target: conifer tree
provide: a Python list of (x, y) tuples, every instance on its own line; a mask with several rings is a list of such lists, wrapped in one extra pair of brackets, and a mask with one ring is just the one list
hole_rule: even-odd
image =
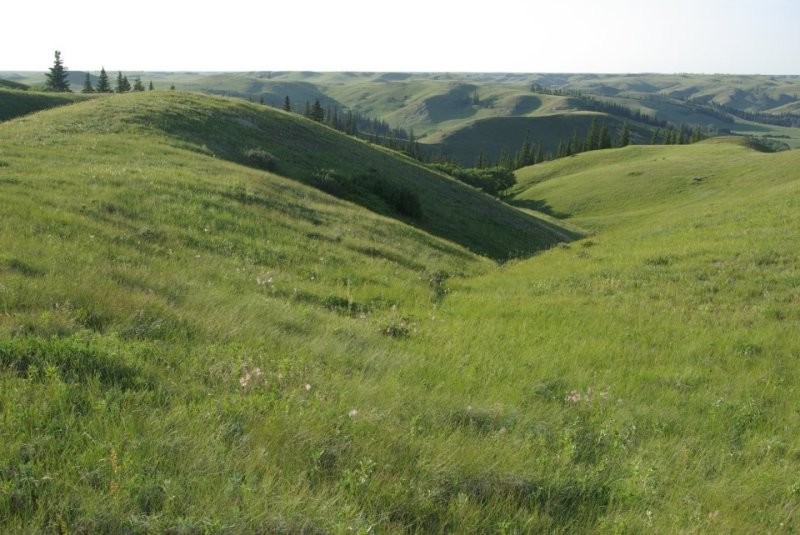
[(651, 138), (651, 145), (656, 145), (658, 142), (659, 137), (660, 133), (660, 129), (656, 128), (658, 129), (654, 130), (653, 134)]
[(611, 139), (609, 130), (608, 126), (605, 122), (601, 129), (598, 142), (598, 149), (606, 149), (611, 147)]
[(589, 129), (587, 135), (585, 146), (585, 150), (588, 151), (595, 150), (598, 146), (599, 138), (599, 134), (597, 126), (597, 122), (596, 118), (597, 117), (593, 118)]
[(680, 124), (679, 131), (676, 136), (675, 141), (676, 144), (686, 144), (686, 128), (684, 124)]
[(154, 86), (152, 81), (150, 81), (149, 84), (149, 90), (152, 91), (154, 90)]
[(630, 145), (630, 129), (628, 121), (624, 121), (623, 128), (621, 135), (620, 143), (620, 147), (624, 147)]
[(485, 154), (483, 149), (482, 148), (476, 159), (474, 167), (478, 169), (482, 169), (486, 166), (485, 159)]
[(292, 111), (290, 99), (288, 95), (286, 95), (284, 101), (283, 106), (283, 110), (288, 112)]
[(96, 92), (101, 93), (111, 93), (112, 89), (110, 85), (109, 78), (104, 68), (101, 68), (101, 71), (97, 81)]
[(313, 120), (321, 123), (324, 119), (324, 111), (318, 99), (316, 99), (311, 109), (309, 117)]
[(91, 82), (91, 78), (89, 73), (88, 72), (85, 74), (85, 78), (83, 87), (81, 91), (83, 93), (93, 93), (94, 89)]
[(133, 89), (135, 91), (145, 91), (145, 88), (139, 76), (138, 78), (138, 75), (134, 82)]
[(116, 91), (117, 93), (121, 93), (125, 91), (125, 84), (123, 76), (121, 72), (122, 71), (118, 71), (118, 75), (116, 81)]
[(57, 92), (70, 92), (70, 85), (68, 79), (68, 71), (63, 65), (60, 51), (56, 50), (54, 64), (45, 75), (46, 77), (45, 90)]

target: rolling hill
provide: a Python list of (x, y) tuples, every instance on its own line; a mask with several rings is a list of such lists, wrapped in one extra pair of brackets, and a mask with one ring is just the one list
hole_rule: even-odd
[[(792, 532), (798, 528), (799, 421), (795, 405), (800, 349), (800, 236), (800, 151), (758, 153), (741, 138), (720, 138), (688, 146), (637, 146), (592, 152), (520, 169), (507, 206), (404, 158), (291, 114), (238, 100), (174, 92), (106, 96), (0, 123), (0, 527), (3, 531), (276, 533), (411, 532)], [(404, 213), (386, 199), (405, 188), (419, 198), (419, 214)]]
[[(173, 85), (180, 89), (232, 96), (281, 108), (286, 97), (290, 98), (294, 111), (301, 113), (317, 99), (325, 109), (353, 112), (372, 119), (378, 119), (415, 135), (433, 158), (443, 154), (457, 159), (461, 165), (472, 165), (481, 151), (496, 161), (503, 150), (512, 154), (523, 144), (525, 134), (513, 131), (487, 141), (486, 147), (476, 148), (475, 130), (497, 131), (500, 118), (531, 118), (531, 130), (549, 134), (543, 137), (546, 151), (554, 154), (559, 143), (572, 137), (574, 129), (561, 139), (561, 124), (581, 122), (587, 112), (603, 114), (602, 119), (612, 127), (628, 119), (643, 141), (649, 140), (654, 130), (667, 124), (707, 129), (711, 134), (730, 134), (771, 138), (776, 146), (800, 148), (800, 119), (797, 112), (800, 82), (797, 76), (742, 76), (686, 74), (535, 74), (513, 73), (416, 73), (276, 72), (204, 73), (128, 73), (163, 89)], [(42, 73), (0, 73), (1, 76), (34, 86), (43, 82)], [(79, 88), (84, 73), (75, 72), (73, 86)]]

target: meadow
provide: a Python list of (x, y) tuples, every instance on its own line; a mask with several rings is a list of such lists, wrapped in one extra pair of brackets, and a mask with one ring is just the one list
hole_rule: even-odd
[[(626, 533), (795, 532), (800, 502), (800, 422), (796, 408), (800, 311), (799, 152), (761, 153), (739, 138), (718, 138), (687, 146), (637, 146), (586, 153), (519, 170), (507, 205), (399, 156), (287, 113), (244, 102), (171, 91), (105, 97), (0, 123), (0, 526), (5, 532), (169, 533)], [(400, 213), (370, 188), (327, 191), (321, 168), (341, 177), (378, 176), (419, 196), (422, 217)], [(246, 147), (270, 154), (271, 172), (241, 152)]]

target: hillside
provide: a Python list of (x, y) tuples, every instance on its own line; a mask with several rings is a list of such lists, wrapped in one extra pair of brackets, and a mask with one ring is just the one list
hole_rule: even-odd
[(295, 115), (233, 99), (216, 99), (195, 94), (159, 92), (154, 96), (147, 92), (97, 100), (50, 115), (47, 120), (66, 133), (131, 133), (169, 136), (170, 143), (210, 156), (266, 169), (360, 204), (378, 213), (399, 218), (428, 232), (464, 246), (477, 253), (499, 260), (531, 254), (563, 240), (564, 232), (547, 221), (525, 214), (443, 175), (432, 172), (417, 162), (371, 146)]
[[(231, 96), (280, 108), (288, 96), (294, 111), (301, 113), (317, 99), (326, 111), (351, 112), (413, 133), (432, 156), (455, 155), (462, 165), (472, 165), (481, 150), (495, 161), (503, 150), (512, 154), (523, 144), (525, 133), (517, 136), (506, 135), (478, 149), (472, 133), (489, 123), (493, 131), (501, 118), (534, 118), (532, 130), (545, 132), (546, 152), (555, 153), (559, 143), (572, 137), (574, 130), (561, 139), (561, 123), (580, 123), (587, 112), (604, 114), (600, 118), (611, 126), (628, 120), (646, 143), (654, 131), (665, 123), (705, 129), (712, 133), (765, 137), (773, 140), (777, 146), (800, 148), (800, 115), (796, 112), (800, 102), (800, 79), (796, 76), (747, 76), (680, 74), (623, 74), (449, 73), (378, 73), (326, 72), (150, 73), (128, 73), (129, 78), (140, 76), (145, 83), (153, 82), (158, 90), (174, 86), (179, 89)], [(0, 77), (35, 85), (43, 83), (43, 73), (0, 73)], [(72, 76), (81, 79), (72, 85), (79, 88), (84, 73), (76, 72)], [(643, 122), (636, 118), (637, 112), (649, 119)]]
[(50, 93), (40, 92), (18, 89), (7, 89), (0, 86), (0, 122), (31, 113), (55, 107), (78, 102), (91, 98), (85, 95), (68, 93)]
[[(800, 351), (800, 240), (800, 151), (757, 153), (739, 138), (711, 140), (689, 146), (638, 146), (585, 153), (519, 170), (515, 210), (393, 154), (298, 117), (239, 100), (159, 91), (103, 98), (33, 114), (0, 125), (0, 531), (99, 533), (494, 533), (708, 533), (797, 531), (800, 428), (794, 395)], [(364, 173), (413, 190), (420, 197), (422, 219), (399, 213), (374, 191), (338, 181)], [(577, 226), (592, 236), (573, 242), (552, 242)], [(529, 254), (501, 264), (478, 253), (504, 259), (520, 243)], [(337, 199), (318, 188), (333, 188), (328, 179), (342, 186)], [(533, 219), (532, 207), (553, 214)]]

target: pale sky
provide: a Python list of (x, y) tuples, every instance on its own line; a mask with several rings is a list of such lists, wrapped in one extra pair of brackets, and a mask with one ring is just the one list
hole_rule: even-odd
[(800, 0), (507, 0), (471, 1), (403, 0), (388, 2), (377, 0), (263, 0), (259, 2), (232, 0), (185, 3), (167, 0), (137, 0), (118, 2), (91, 0), (4, 1), (0, 39), (0, 70), (46, 71), (52, 64), (54, 50), (59, 49), (69, 70), (173, 71), (270, 71), (291, 70), (332, 71), (537, 72), (610, 72), (800, 74)]

